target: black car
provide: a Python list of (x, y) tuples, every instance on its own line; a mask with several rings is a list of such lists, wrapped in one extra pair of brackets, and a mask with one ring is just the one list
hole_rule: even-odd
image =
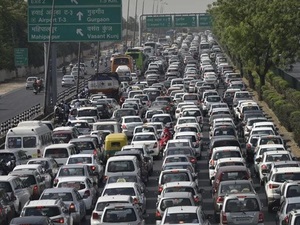
[(98, 116), (102, 119), (109, 119), (111, 116), (111, 111), (109, 107), (111, 107), (106, 103), (97, 103), (96, 107), (97, 107)]
[(12, 219), (16, 216), (16, 213), (13, 200), (10, 197), (3, 189), (0, 189), (0, 224), (3, 225), (8, 225)]

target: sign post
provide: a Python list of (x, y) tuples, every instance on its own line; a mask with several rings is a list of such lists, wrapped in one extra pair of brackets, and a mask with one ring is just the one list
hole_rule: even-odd
[(196, 15), (190, 16), (176, 16), (178, 15), (174, 16), (174, 27), (197, 27), (197, 17)]
[[(61, 1), (55, 1), (55, 2), (51, 42), (84, 42), (107, 41), (114, 41), (121, 40), (122, 36), (122, 0), (67, 0)], [(28, 0), (28, 42), (43, 42), (48, 41), (49, 36), (52, 8), (51, 9), (52, 0)]]
[(15, 48), (14, 51), (14, 61), (15, 67), (24, 66), (28, 66), (28, 48)]

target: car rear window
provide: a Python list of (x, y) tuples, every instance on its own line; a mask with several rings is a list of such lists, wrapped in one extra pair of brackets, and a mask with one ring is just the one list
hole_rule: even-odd
[(76, 148), (80, 151), (89, 150), (93, 150), (95, 149), (95, 145), (94, 147), (93, 142), (89, 141), (81, 141), (83, 142), (75, 141), (71, 141), (73, 142), (69, 142), (71, 143), (76, 146)]
[(160, 209), (163, 211), (165, 211), (165, 209), (169, 207), (180, 206), (192, 206), (192, 202), (191, 201), (189, 198), (173, 198), (171, 199), (163, 199), (160, 205)]
[(40, 199), (45, 200), (55, 200), (59, 198), (61, 198), (63, 202), (64, 201), (73, 201), (73, 198), (72, 193), (68, 192), (62, 192), (58, 193), (44, 193), (41, 197)]
[(69, 156), (69, 154), (66, 148), (50, 148), (52, 149), (48, 149), (44, 150), (46, 151), (45, 153), (45, 157), (52, 158), (68, 158)]
[(106, 207), (110, 204), (118, 204), (122, 205), (127, 203), (131, 203), (132, 202), (118, 201), (109, 201), (105, 202), (99, 202), (96, 207), (96, 211), (103, 211), (105, 207)]
[(190, 181), (190, 179), (187, 173), (185, 172), (172, 172), (170, 173), (164, 173), (161, 180), (161, 184), (169, 183), (169, 182), (186, 181)]
[(107, 171), (110, 172), (131, 172), (135, 170), (135, 169), (134, 165), (132, 161), (124, 160), (122, 161), (112, 161), (108, 163), (107, 168), (108, 166)]
[(126, 195), (135, 196), (136, 194), (134, 190), (135, 189), (131, 187), (125, 188), (122, 187), (118, 188), (109, 188), (105, 189), (104, 194), (103, 192), (103, 196), (120, 195)]
[(92, 163), (92, 158), (90, 157), (73, 157), (75, 158), (71, 158), (68, 160), (68, 164), (88, 164)]
[(221, 181), (232, 180), (239, 180), (248, 179), (249, 177), (247, 172), (245, 171), (224, 171), (221, 175), (220, 181), (221, 179)]
[(80, 168), (64, 168), (60, 169), (58, 177), (59, 175), (59, 177), (72, 176), (85, 176), (84, 171), (84, 169), (79, 167)]
[(253, 189), (250, 184), (246, 183), (242, 184), (237, 183), (227, 184), (222, 184), (221, 182), (220, 193), (224, 194), (235, 193), (247, 193), (252, 192)]
[(296, 173), (290, 172), (292, 173), (281, 173), (275, 174), (275, 176), (273, 180), (276, 182), (282, 183), (288, 180), (299, 181), (300, 179), (300, 173)]
[(12, 190), (11, 186), (9, 182), (0, 182), (0, 189), (6, 190), (4, 191), (6, 192), (12, 192)]
[(239, 199), (230, 199), (226, 202), (225, 211), (226, 212), (243, 212), (256, 211), (260, 211), (259, 204), (256, 198), (243, 198), (243, 196), (240, 197), (237, 198)]
[(194, 189), (191, 187), (180, 186), (176, 186), (174, 187), (169, 187), (164, 190), (164, 193), (179, 192), (188, 192), (192, 194), (193, 195), (195, 195), (196, 194)]
[(107, 209), (104, 214), (103, 217), (103, 222), (110, 223), (123, 223), (136, 221), (137, 219), (135, 212), (132, 208), (114, 208), (112, 209)]
[(216, 160), (224, 158), (230, 158), (235, 157), (240, 158), (242, 157), (240, 152), (238, 151), (229, 151), (223, 150), (225, 151), (219, 151), (214, 154), (213, 159)]
[(80, 190), (82, 190), (86, 188), (86, 186), (84, 182), (76, 181), (68, 181), (66, 182), (59, 182), (57, 186), (59, 187), (66, 188), (74, 188), (79, 191)]
[(25, 211), (24, 216), (43, 216), (52, 217), (60, 215), (61, 213), (59, 208), (55, 206), (51, 207), (47, 206), (49, 207), (42, 206), (39, 206), (35, 207), (25, 207)]
[(19, 175), (19, 178), (25, 183), (29, 185), (34, 185), (36, 184), (36, 180), (34, 176), (35, 175)]

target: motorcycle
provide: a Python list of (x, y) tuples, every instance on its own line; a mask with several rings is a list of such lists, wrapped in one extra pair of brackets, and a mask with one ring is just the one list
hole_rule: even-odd
[(164, 131), (160, 140), (159, 140), (161, 148), (162, 149), (164, 149), (167, 143), (171, 138), (172, 140), (172, 134), (169, 130), (169, 132), (166, 132)]

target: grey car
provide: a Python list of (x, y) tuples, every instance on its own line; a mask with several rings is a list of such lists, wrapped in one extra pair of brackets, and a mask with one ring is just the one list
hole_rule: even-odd
[(264, 225), (264, 215), (262, 211), (262, 205), (258, 195), (254, 193), (239, 193), (235, 194), (230, 194), (224, 197), (224, 201), (220, 215), (220, 225), (230, 224), (241, 225)]
[(79, 224), (80, 224), (80, 221), (85, 219), (86, 213), (86, 208), (83, 199), (80, 194), (76, 189), (72, 188), (49, 188), (45, 190), (44, 190), (40, 197), (40, 200), (54, 200), (60, 198), (61, 198), (68, 208), (72, 205), (74, 205), (75, 209), (75, 213), (72, 213), (74, 223)]

